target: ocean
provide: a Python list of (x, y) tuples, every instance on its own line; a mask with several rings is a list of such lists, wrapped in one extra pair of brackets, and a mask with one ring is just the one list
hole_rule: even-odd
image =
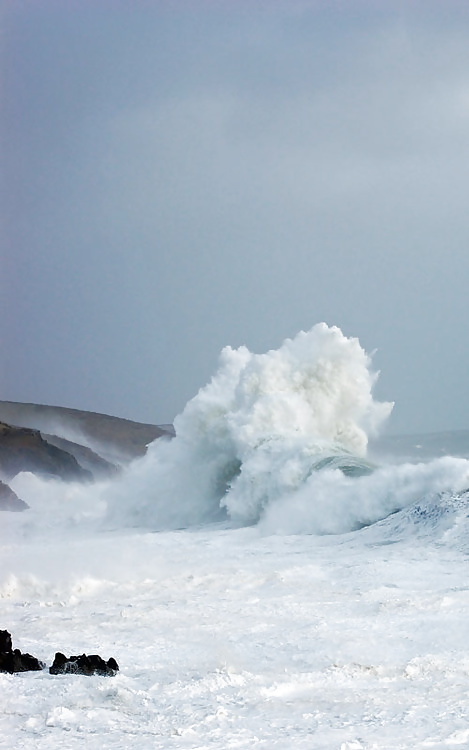
[(379, 439), (393, 405), (374, 400), (372, 361), (356, 339), (346, 338), (339, 329), (321, 324), (284, 342), (279, 349), (258, 356), (243, 348), (222, 350), (218, 370), (175, 420), (176, 438), (151, 444), (146, 455), (125, 468), (115, 480), (91, 484), (69, 484), (22, 473), (10, 485), (31, 507), (24, 513), (2, 513), (0, 535), (0, 629), (11, 631), (14, 646), (51, 665), (56, 650), (68, 654), (95, 653), (116, 659), (121, 669), (115, 677), (48, 674), (48, 670), (0, 676), (0, 748), (134, 748), (359, 750), (469, 747), (468, 553), (469, 549), (469, 432)]

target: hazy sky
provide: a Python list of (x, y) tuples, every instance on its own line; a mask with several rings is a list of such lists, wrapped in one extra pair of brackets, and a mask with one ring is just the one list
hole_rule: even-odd
[(411, 1), (221, 0), (217, 2), (156, 0), (2, 0), (2, 135), (4, 158), (1, 209), (3, 222), (0, 398), (90, 409), (150, 422), (170, 422), (213, 373), (222, 346), (245, 344), (257, 353), (279, 346), (283, 339), (322, 321), (340, 326), (346, 335), (358, 337), (381, 373), (376, 396), (397, 402), (389, 427), (392, 432), (469, 428), (469, 4), (467, 0)]

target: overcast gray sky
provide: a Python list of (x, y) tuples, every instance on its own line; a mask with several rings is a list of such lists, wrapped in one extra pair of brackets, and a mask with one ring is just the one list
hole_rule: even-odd
[(213, 373), (221, 347), (245, 344), (256, 353), (278, 347), (284, 338), (321, 321), (340, 326), (346, 335), (358, 337), (381, 373), (376, 396), (397, 402), (388, 428), (394, 433), (469, 428), (469, 2), (456, 0), (388, 1), (243, 0), (174, 2), (170, 0), (2, 0), (2, 132), (4, 159), (1, 209), (3, 222), (0, 398), (90, 409), (150, 422), (170, 422)]

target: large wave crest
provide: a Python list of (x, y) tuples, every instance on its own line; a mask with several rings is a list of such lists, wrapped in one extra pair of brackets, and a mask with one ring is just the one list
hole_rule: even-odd
[[(393, 404), (374, 401), (371, 392), (377, 376), (371, 369), (371, 360), (355, 338), (346, 338), (339, 329), (322, 323), (285, 341), (279, 349), (258, 355), (244, 347), (234, 350), (228, 346), (222, 351), (218, 369), (209, 384), (200, 390), (175, 420), (176, 438), (169, 442), (157, 441), (150, 445), (146, 456), (133, 464), (123, 479), (113, 489), (109, 499), (110, 517), (116, 522), (151, 525), (156, 528), (179, 527), (227, 517), (240, 525), (256, 523), (272, 505), (287, 498), (308, 484), (318, 469), (328, 467), (328, 472), (365, 474), (369, 472), (366, 456), (369, 435), (376, 432), (391, 411)], [(312, 491), (311, 504), (317, 502)]]
[(459, 497), (469, 486), (469, 460), (447, 456), (427, 462), (372, 465), (367, 457), (368, 437), (377, 431), (389, 415), (393, 404), (376, 402), (371, 394), (377, 375), (371, 370), (371, 361), (356, 339), (345, 337), (339, 329), (322, 324), (285, 341), (279, 349), (257, 356), (244, 347), (222, 350), (218, 369), (210, 382), (191, 400), (175, 421), (176, 437), (171, 440), (160, 439), (151, 444), (146, 455), (129, 466), (113, 481), (91, 485), (67, 485), (21, 473), (13, 480), (13, 488), (32, 505), (16, 532), (27, 536), (34, 529), (50, 529), (51, 533), (73, 527), (79, 535), (95, 528), (141, 527), (154, 530), (175, 529), (219, 521), (232, 526), (257, 525), (260, 533), (303, 533), (326, 534), (354, 531), (408, 507), (439, 507), (443, 496)]

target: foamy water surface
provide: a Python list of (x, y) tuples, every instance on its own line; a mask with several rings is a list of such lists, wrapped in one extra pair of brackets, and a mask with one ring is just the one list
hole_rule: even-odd
[(92, 485), (69, 485), (22, 474), (11, 485), (32, 506), (25, 514), (2, 513), (0, 560), (1, 628), (12, 632), (14, 645), (51, 665), (56, 649), (68, 654), (94, 653), (116, 658), (121, 668), (116, 677), (52, 676), (46, 671), (0, 676), (0, 747), (47, 748), (276, 748), (340, 749), (457, 748), (469, 745), (467, 624), (469, 612), (468, 557), (468, 454), (464, 447), (444, 457), (433, 439), (424, 461), (368, 448), (368, 440), (385, 420), (392, 406), (373, 401), (371, 362), (355, 340), (323, 325), (284, 343), (279, 350), (258, 356), (244, 350), (225, 350), (213, 379), (188, 405), (176, 422), (177, 439), (156, 444), (117, 481)]

